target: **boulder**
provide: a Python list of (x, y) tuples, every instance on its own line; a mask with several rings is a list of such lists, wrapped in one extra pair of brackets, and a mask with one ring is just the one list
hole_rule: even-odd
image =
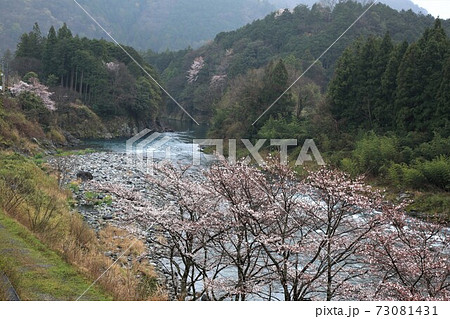
[(86, 181), (93, 180), (93, 176), (90, 172), (80, 171), (76, 174), (77, 179), (83, 180), (81, 181)]

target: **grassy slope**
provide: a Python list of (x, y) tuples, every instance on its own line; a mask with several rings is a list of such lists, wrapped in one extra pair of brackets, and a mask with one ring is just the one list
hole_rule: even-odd
[[(81, 293), (92, 283), (76, 270), (76, 268), (68, 264), (56, 253), (52, 251), (45, 246), (38, 240), (24, 227), (5, 215), (3, 212), (0, 212), (0, 270), (5, 271), (10, 278), (19, 295), (22, 300), (76, 300)], [(103, 292), (99, 288), (94, 286), (84, 297), (83, 300), (112, 300), (110, 296)]]

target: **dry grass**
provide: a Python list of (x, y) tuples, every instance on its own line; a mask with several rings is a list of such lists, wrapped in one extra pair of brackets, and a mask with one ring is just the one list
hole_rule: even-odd
[(39, 124), (30, 121), (21, 113), (9, 113), (6, 117), (6, 122), (11, 124), (23, 136), (27, 138), (34, 138), (41, 139), (45, 138), (45, 134)]
[(84, 223), (78, 215), (73, 215), (70, 224), (70, 231), (66, 241), (64, 243), (64, 256), (72, 263), (76, 265), (90, 275), (95, 279), (103, 273), (113, 262), (110, 257), (105, 256), (105, 253), (116, 258), (120, 257), (133, 243), (133, 245), (99, 281), (99, 283), (103, 288), (112, 293), (115, 300), (167, 300), (167, 296), (157, 284), (157, 274), (153, 268), (144, 257), (146, 248), (142, 241), (137, 240), (126, 231), (110, 226), (99, 232), (98, 236)]
[[(68, 203), (70, 196), (70, 192), (59, 189), (57, 181), (45, 173), (31, 161), (16, 155), (0, 154), (0, 207), (23, 225), (33, 232), (35, 236), (49, 247), (57, 252), (68, 262), (76, 266), (89, 278), (94, 282), (114, 261), (107, 255), (119, 256), (133, 243), (133, 247), (98, 281), (99, 285), (113, 296), (115, 300), (167, 300), (167, 296), (158, 285), (156, 272), (144, 257), (146, 248), (143, 242), (138, 241), (126, 231), (112, 227), (107, 227), (97, 234), (84, 222), (78, 213), (71, 212)], [(11, 184), (4, 180), (15, 177), (15, 185), (24, 184), (20, 189), (11, 188)], [(17, 202), (17, 205), (6, 205), (12, 195)], [(15, 172), (11, 178), (11, 172)]]
[(17, 103), (12, 99), (4, 98), (0, 97), (0, 149), (7, 149), (12, 148), (19, 149), (25, 153), (31, 154), (38, 151), (39, 146), (30, 139), (34, 138), (40, 139), (46, 136), (38, 123), (28, 120), (21, 111)]
[[(0, 247), (2, 247), (2, 254), (0, 254), (0, 267), (6, 274), (22, 300), (76, 300), (81, 293), (91, 284), (92, 280), (83, 274), (78, 268), (64, 260), (61, 255), (50, 249), (39, 240), (27, 229), (22, 225), (13, 219), (7, 216), (0, 209), (0, 224), (2, 228), (0, 232)], [(94, 285), (83, 298), (83, 300), (112, 300), (113, 296), (97, 285)]]

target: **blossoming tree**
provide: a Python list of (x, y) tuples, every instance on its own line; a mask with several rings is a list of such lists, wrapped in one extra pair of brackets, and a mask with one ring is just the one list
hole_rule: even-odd
[(188, 167), (179, 167), (166, 163), (157, 166), (155, 175), (148, 177), (153, 196), (145, 199), (131, 190), (123, 190), (119, 185), (103, 185), (103, 190), (115, 194), (119, 208), (127, 215), (128, 224), (135, 223), (149, 238), (157, 247), (155, 253), (170, 280), (177, 299), (238, 300), (325, 300), (380, 299), (413, 300), (449, 298), (448, 232), (442, 226), (406, 217), (403, 206), (395, 207), (384, 200), (381, 192), (365, 184), (362, 178), (352, 179), (343, 173), (326, 167), (300, 176), (287, 167), (270, 160), (264, 168), (258, 168), (243, 162), (232, 164), (222, 161), (206, 170), (203, 175), (192, 174)]
[(30, 78), (31, 84), (21, 81), (17, 84), (10, 88), (11, 93), (15, 95), (19, 95), (24, 92), (29, 92), (39, 97), (42, 101), (44, 105), (48, 110), (52, 111), (56, 110), (55, 103), (50, 97), (54, 94), (49, 91), (48, 87), (42, 84), (35, 78)]

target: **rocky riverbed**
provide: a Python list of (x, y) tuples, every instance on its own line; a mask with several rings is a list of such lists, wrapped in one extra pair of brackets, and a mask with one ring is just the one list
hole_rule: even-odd
[[(140, 237), (145, 238), (149, 253), (147, 257), (160, 276), (159, 281), (167, 288), (170, 296), (171, 286), (168, 275), (164, 273), (164, 266), (160, 261), (162, 252), (156, 247), (151, 239), (154, 234), (153, 229), (142, 229), (130, 222), (129, 216), (124, 214), (123, 203), (119, 203), (119, 199), (114, 192), (105, 191), (105, 188), (117, 187), (124, 191), (129, 191), (130, 195), (127, 201), (130, 210), (135, 206), (140, 206), (140, 200), (145, 200), (146, 204), (153, 202), (157, 205), (158, 199), (154, 186), (147, 181), (147, 171), (133, 161), (133, 155), (128, 155), (124, 153), (104, 152), (81, 155), (74, 155), (63, 157), (52, 157), (47, 160), (48, 164), (58, 172), (61, 185), (70, 188), (73, 194), (73, 206), (81, 214), (88, 225), (98, 232), (108, 224), (128, 231)], [(108, 254), (113, 260), (117, 259), (117, 254)]]
[[(107, 223), (117, 226), (123, 226), (124, 217), (116, 206), (114, 194), (109, 194), (96, 189), (98, 185), (107, 183), (120, 186), (131, 191), (141, 193), (143, 197), (151, 197), (151, 190), (144, 171), (131, 163), (132, 159), (124, 153), (101, 152), (82, 155), (74, 155), (60, 158), (53, 157), (47, 161), (52, 167), (60, 172), (61, 183), (70, 188), (73, 192), (74, 204), (90, 226), (97, 231)], [(81, 172), (92, 174), (92, 179), (84, 180), (77, 179), (77, 175)]]

